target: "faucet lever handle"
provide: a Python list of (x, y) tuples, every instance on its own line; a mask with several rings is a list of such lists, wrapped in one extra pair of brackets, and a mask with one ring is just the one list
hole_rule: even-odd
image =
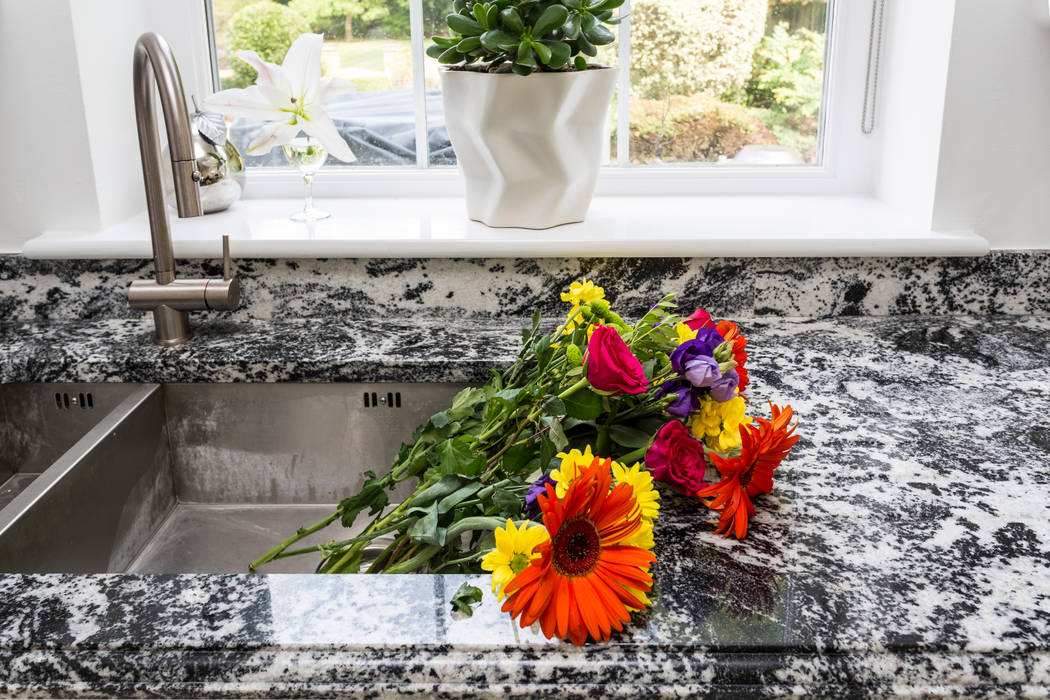
[(229, 236), (224, 234), (222, 237), (222, 251), (223, 273), (223, 280), (228, 281), (232, 279), (231, 266), (231, 260), (229, 240)]

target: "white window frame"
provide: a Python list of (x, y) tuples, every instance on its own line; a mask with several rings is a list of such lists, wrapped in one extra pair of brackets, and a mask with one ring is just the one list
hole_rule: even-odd
[[(819, 126), (821, 163), (802, 166), (739, 166), (708, 163), (661, 165), (627, 165), (625, 155), (626, 139), (619, 145), (618, 164), (602, 166), (595, 196), (798, 195), (862, 194), (870, 192), (878, 135), (862, 135), (860, 126), (871, 12), (871, 4), (854, 0), (828, 0), (823, 100)], [(462, 195), (462, 183), (456, 167), (433, 167), (428, 164), (426, 111), (423, 87), (423, 51), (422, 0), (410, 0), (411, 32), (416, 121), (416, 142), (425, 146), (417, 150), (417, 166), (328, 168), (315, 182), (315, 194), (320, 197), (445, 197)], [(248, 171), (245, 198), (300, 197), (302, 180), (292, 168), (255, 168)], [(186, 13), (187, 21), (197, 23), (194, 65), (215, 66), (210, 33), (209, 0), (200, 0), (199, 12)], [(619, 63), (628, 64), (630, 18), (620, 25)], [(211, 72), (206, 76), (196, 76), (196, 90), (207, 95), (216, 88)], [(617, 118), (621, 134), (627, 121), (628, 101), (622, 101)], [(619, 90), (627, 89), (629, 78), (626, 71), (620, 71)], [(629, 12), (629, 0), (623, 10)]]

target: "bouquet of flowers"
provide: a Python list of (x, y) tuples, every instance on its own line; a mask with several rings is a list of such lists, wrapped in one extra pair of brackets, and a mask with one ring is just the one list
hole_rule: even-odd
[[(654, 479), (698, 500), (717, 515), (715, 533), (743, 539), (755, 510), (752, 497), (772, 491), (774, 471), (797, 441), (791, 407), (770, 406), (769, 418), (748, 415), (747, 340), (733, 321), (715, 321), (701, 308), (686, 318), (675, 314), (672, 296), (662, 298), (632, 326), (610, 308), (602, 288), (585, 278), (560, 296), (571, 307), (564, 321), (551, 332), (543, 332), (539, 311), (522, 334), (522, 346), (515, 361), (481, 387), (465, 389), (443, 410), (418, 427), (384, 476), (368, 472), (363, 488), (321, 523), (302, 529), (251, 564), (253, 570), (275, 559), (307, 553), (320, 554), (319, 573), (462, 573), (491, 572), (493, 591), (524, 628), (538, 622), (544, 634), (583, 644), (587, 639), (606, 640), (649, 603), (656, 519), (660, 506)], [(365, 509), (373, 519), (358, 536), (293, 550), (293, 544), (339, 519), (348, 528)], [(401, 503), (390, 504), (388, 491), (409, 478), (416, 481), (415, 491)], [(481, 592), (464, 586), (451, 602), (469, 615), (471, 601), (480, 599)], [(384, 534), (393, 540), (381, 550), (371, 543)], [(715, 484), (705, 480), (709, 468), (721, 477)]]

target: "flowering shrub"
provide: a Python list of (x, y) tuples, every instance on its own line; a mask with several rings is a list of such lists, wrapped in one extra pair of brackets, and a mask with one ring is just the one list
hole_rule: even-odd
[[(716, 512), (718, 534), (745, 538), (757, 495), (772, 491), (774, 471), (796, 443), (791, 407), (771, 406), (771, 418), (747, 415), (747, 340), (734, 322), (714, 320), (701, 308), (687, 318), (674, 314), (671, 296), (659, 300), (632, 326), (610, 308), (602, 288), (584, 279), (561, 295), (571, 310), (557, 329), (544, 333), (537, 310), (516, 360), (482, 387), (463, 389), (446, 409), (419, 426), (386, 475), (367, 474), (363, 490), (341, 502), (331, 517), (301, 530), (252, 563), (253, 569), (278, 558), (311, 552), (320, 555), (319, 573), (491, 572), (492, 591), (523, 628), (537, 623), (544, 634), (582, 644), (588, 640), (606, 640), (630, 621), (631, 614), (648, 606), (661, 495), (653, 483), (658, 480)], [(366, 508), (373, 519), (359, 536), (291, 550), (294, 543), (338, 520), (349, 528)], [(462, 585), (450, 602), (466, 615), (482, 596), (478, 589)], [(409, 478), (416, 481), (415, 491), (392, 508), (387, 493)], [(387, 533), (394, 541), (369, 562), (363, 558), (369, 543)]]

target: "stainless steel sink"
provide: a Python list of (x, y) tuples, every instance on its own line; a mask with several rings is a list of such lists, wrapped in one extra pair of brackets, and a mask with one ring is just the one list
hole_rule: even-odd
[[(302, 526), (313, 524), (332, 512), (334, 505), (361, 486), (365, 470), (384, 471), (415, 426), (447, 405), (462, 384), (54, 384), (0, 385), (0, 572), (247, 572), (247, 563)], [(319, 558), (306, 556), (272, 562), (265, 572), (311, 572)], [(352, 531), (335, 525), (314, 535), (306, 544), (350, 537), (364, 524), (363, 516)]]

